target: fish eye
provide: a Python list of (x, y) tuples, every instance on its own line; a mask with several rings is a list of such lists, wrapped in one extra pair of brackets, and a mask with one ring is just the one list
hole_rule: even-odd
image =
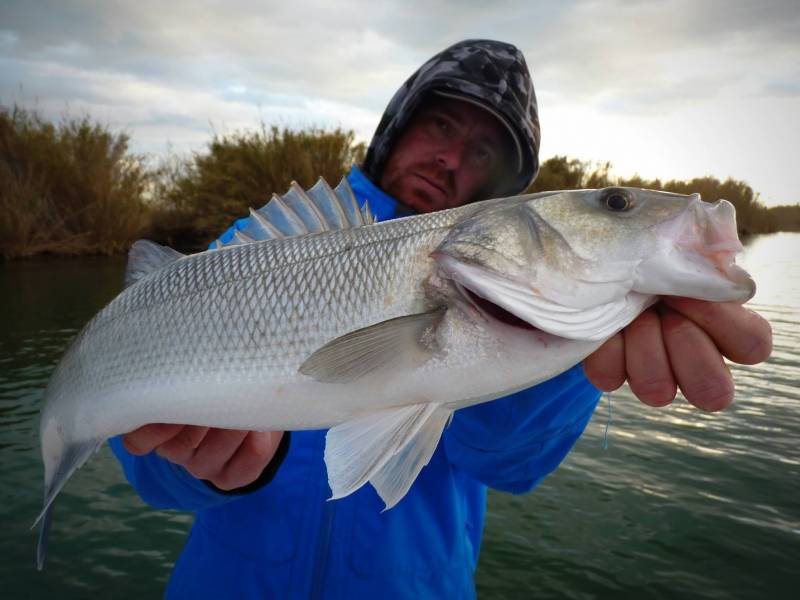
[(612, 190), (604, 196), (604, 201), (605, 207), (610, 210), (616, 212), (620, 212), (625, 211), (631, 208), (631, 203), (627, 194), (620, 190)]

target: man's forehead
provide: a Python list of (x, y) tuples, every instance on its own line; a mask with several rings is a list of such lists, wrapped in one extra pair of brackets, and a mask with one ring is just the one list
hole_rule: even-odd
[(463, 124), (480, 125), (482, 129), (490, 131), (500, 140), (504, 139), (507, 134), (506, 128), (501, 121), (486, 110), (466, 101), (458, 99), (438, 96), (430, 96), (423, 101), (417, 112), (423, 113), (428, 112), (440, 112)]

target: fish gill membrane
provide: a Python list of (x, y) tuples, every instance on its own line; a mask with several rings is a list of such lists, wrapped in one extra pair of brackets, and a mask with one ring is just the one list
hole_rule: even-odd
[(154, 422), (266, 431), (328, 428), (324, 455), (333, 499), (345, 497), (369, 481), (389, 509), (401, 500), (432, 455), (454, 410), (507, 395), (546, 380), (577, 364), (664, 294), (744, 303), (755, 294), (755, 282), (733, 261), (739, 245), (732, 205), (724, 200), (710, 205), (693, 196), (630, 188), (546, 192), (485, 201), (449, 210), (375, 223), (367, 207), (360, 209), (345, 179), (334, 190), (322, 180), (307, 191), (295, 185), (252, 214), (247, 226), (226, 243), (189, 257), (153, 243), (139, 240), (130, 250), (125, 289), (84, 327), (65, 354), (48, 383), (40, 423), (45, 488), (36, 566), (42, 569), (55, 498), (71, 475), (109, 438)]

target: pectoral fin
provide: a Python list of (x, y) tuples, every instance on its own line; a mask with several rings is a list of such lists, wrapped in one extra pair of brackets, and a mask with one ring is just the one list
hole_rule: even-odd
[(442, 318), (446, 309), (442, 307), (427, 312), (390, 319), (346, 334), (328, 343), (312, 354), (299, 368), (299, 372), (322, 382), (335, 383), (347, 383), (390, 367), (394, 369), (419, 366), (429, 359), (435, 350), (432, 333)]
[(329, 430), (326, 438), (325, 459), (333, 499), (344, 497), (355, 491), (369, 481), (386, 504), (386, 509), (393, 507), (406, 494), (421, 470), (429, 461), (435, 450), (445, 426), (453, 412), (437, 404), (417, 404), (398, 408), (379, 411), (339, 425)]

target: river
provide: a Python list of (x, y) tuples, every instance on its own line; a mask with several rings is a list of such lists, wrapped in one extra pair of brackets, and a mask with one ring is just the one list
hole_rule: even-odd
[[(775, 348), (767, 364), (747, 367), (733, 366), (737, 401), (724, 413), (708, 414), (697, 411), (680, 398), (668, 408), (654, 409), (642, 405), (624, 388), (602, 400), (588, 429), (561, 467), (532, 493), (520, 496), (492, 492), (477, 580), (479, 598), (794, 598), (800, 586), (800, 234), (783, 233), (751, 238), (740, 261), (753, 275), (760, 287), (750, 306), (767, 317), (774, 328)], [(119, 291), (124, 262), (120, 257), (21, 261), (0, 264), (0, 554), (0, 598), (79, 598), (113, 590), (115, 598), (159, 598), (191, 523), (192, 515), (147, 509), (126, 483), (112, 454), (105, 447), (74, 476), (60, 496), (46, 568), (40, 573), (33, 567), (36, 533), (28, 528), (40, 510), (42, 473), (38, 447), (38, 413), (47, 379), (66, 346), (82, 324)]]

